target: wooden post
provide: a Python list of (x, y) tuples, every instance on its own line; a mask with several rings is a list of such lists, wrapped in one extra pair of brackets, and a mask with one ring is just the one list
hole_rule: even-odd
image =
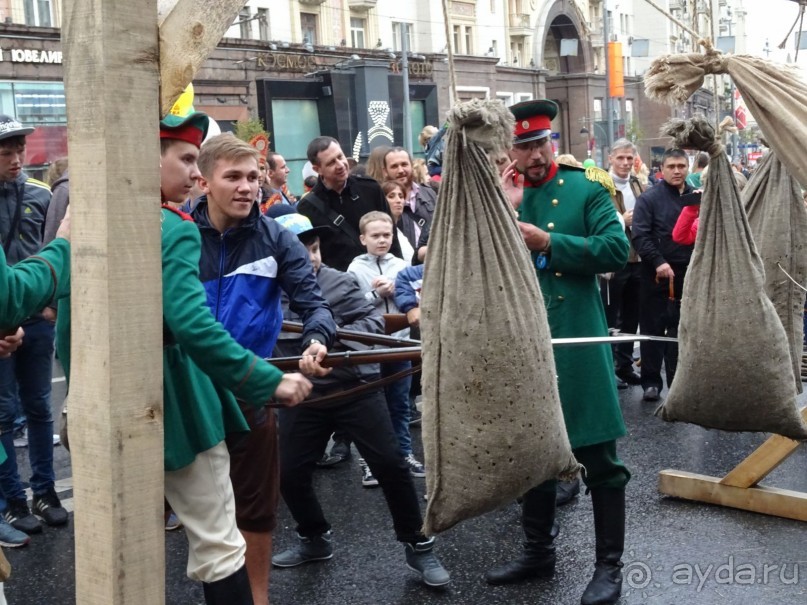
[(63, 29), (72, 211), (72, 361), (70, 387), (70, 434), (75, 491), (76, 602), (83, 605), (164, 604), (163, 453), (162, 416), (162, 324), (158, 121), (159, 117), (157, 0), (72, 0), (66, 3)]

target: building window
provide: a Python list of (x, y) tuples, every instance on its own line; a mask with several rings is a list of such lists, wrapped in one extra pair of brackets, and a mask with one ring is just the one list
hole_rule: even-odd
[(365, 26), (366, 22), (365, 19), (355, 17), (351, 17), (350, 20), (351, 42), (351, 46), (355, 48), (365, 48)]
[(248, 8), (245, 8), (240, 11), (238, 18), (240, 29), (240, 37), (243, 39), (247, 39), (251, 38), (251, 14)]
[(472, 26), (465, 26), (464, 29), (465, 46), (464, 48), (465, 54), (469, 55), (473, 54), (473, 30)]
[(262, 40), (269, 40), (269, 13), (268, 9), (264, 8), (258, 8), (257, 10), (259, 29), (259, 38)]
[(307, 40), (310, 44), (314, 45), (318, 44), (317, 29), (317, 15), (309, 13), (300, 13), (301, 28), (302, 40), (305, 41)]
[(406, 31), (407, 37), (407, 47), (409, 51), (413, 51), (412, 30), (412, 25), (407, 23), (397, 22), (392, 22), (393, 40), (393, 50), (398, 51), (402, 51), (403, 49), (402, 43), (403, 37), (403, 32)]
[(52, 4), (51, 0), (24, 0), (24, 6), (25, 24), (31, 26), (50, 27), (53, 25), (52, 16)]
[(453, 52), (461, 55), (461, 29), (459, 25), (453, 25)]
[(634, 118), (633, 104), (633, 100), (629, 99), (625, 99), (625, 115), (626, 121), (629, 125), (633, 122)]
[(595, 98), (593, 104), (594, 121), (599, 121), (603, 119), (603, 98)]
[(492, 40), (491, 48), (493, 52), (493, 56), (495, 57), (499, 57), (498, 46), (498, 41), (496, 40)]

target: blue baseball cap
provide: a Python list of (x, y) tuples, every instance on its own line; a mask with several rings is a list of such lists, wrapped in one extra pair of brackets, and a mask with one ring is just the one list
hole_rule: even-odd
[(296, 235), (301, 239), (310, 239), (313, 235), (322, 238), (329, 236), (332, 232), (331, 228), (327, 226), (314, 227), (309, 218), (304, 215), (297, 213), (293, 206), (286, 204), (277, 204), (269, 208), (266, 214), (275, 220), (276, 222)]

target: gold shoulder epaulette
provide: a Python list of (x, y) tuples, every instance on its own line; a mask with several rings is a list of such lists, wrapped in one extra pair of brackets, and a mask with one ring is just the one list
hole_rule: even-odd
[(46, 183), (36, 179), (29, 177), (26, 182), (27, 183), (43, 188), (49, 191), (51, 190), (49, 185)]
[(613, 180), (608, 172), (598, 167), (589, 167), (585, 169), (585, 177), (589, 180), (601, 184), (609, 193), (612, 197), (615, 196), (616, 190)]

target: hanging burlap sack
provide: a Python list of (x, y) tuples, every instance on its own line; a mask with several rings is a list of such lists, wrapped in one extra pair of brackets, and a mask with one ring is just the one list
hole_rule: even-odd
[(756, 246), (763, 263), (765, 275), (765, 292), (772, 302), (783, 325), (787, 338), (797, 391), (802, 392), (801, 374), (800, 369), (803, 346), (803, 323), (805, 292), (799, 284), (807, 284), (807, 210), (804, 205), (799, 185), (786, 169), (774, 152), (769, 152), (759, 163), (748, 185), (742, 193), (742, 198)]
[(800, 70), (793, 66), (777, 64), (760, 58), (746, 55), (723, 55), (712, 47), (711, 42), (702, 40), (698, 42), (706, 49), (703, 54), (698, 53), (662, 56), (653, 61), (645, 76), (645, 92), (649, 98), (673, 105), (681, 105), (697, 90), (703, 86), (705, 74), (728, 74), (732, 80), (771, 146), (791, 173), (802, 185), (807, 186), (807, 155), (804, 151), (804, 144), (807, 139), (807, 85)]
[(535, 272), (511, 208), (487, 153), (511, 145), (514, 119), (501, 102), (476, 100), (458, 105), (450, 111), (442, 181), (431, 233), (421, 301), (424, 402), (423, 434), (429, 498), (424, 529), (427, 534), (443, 531), (461, 521), (495, 509), (548, 479), (573, 476), (579, 470), (568, 441), (557, 388), (552, 347), (545, 309)]
[(785, 331), (765, 290), (765, 275), (724, 147), (715, 140), (715, 131), (705, 119), (696, 117), (689, 120), (675, 120), (666, 125), (664, 134), (672, 136), (677, 147), (707, 151), (711, 158), (704, 188), (696, 243), (684, 284), (679, 329), (679, 357), (677, 371), (667, 399), (658, 411), (664, 420), (690, 422), (704, 427), (732, 431), (759, 431), (776, 433), (796, 439), (807, 439), (807, 429), (797, 412), (794, 379)]

